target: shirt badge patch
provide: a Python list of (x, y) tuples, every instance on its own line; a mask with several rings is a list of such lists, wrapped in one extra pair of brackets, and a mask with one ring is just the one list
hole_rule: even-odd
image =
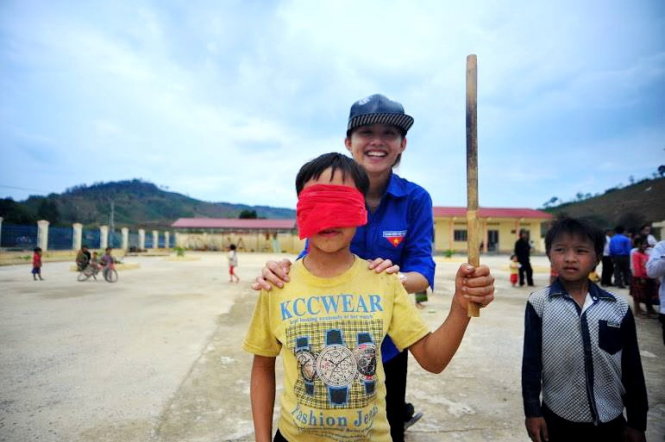
[(383, 237), (385, 238), (395, 247), (399, 246), (404, 239), (407, 233), (406, 229), (403, 231), (384, 231), (383, 233)]

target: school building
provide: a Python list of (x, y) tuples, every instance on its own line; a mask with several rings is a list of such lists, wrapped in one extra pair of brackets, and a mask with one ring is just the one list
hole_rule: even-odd
[(253, 252), (292, 253), (299, 253), (304, 247), (304, 242), (298, 238), (295, 219), (247, 219), (225, 218), (180, 218), (171, 225), (175, 230), (175, 243), (177, 247), (198, 250), (226, 250), (230, 244), (235, 244), (239, 251)]
[[(231, 244), (236, 244), (239, 250), (244, 251), (299, 253), (304, 247), (304, 241), (298, 238), (295, 219), (247, 219), (213, 218), (180, 218), (171, 225), (175, 230), (175, 238), (176, 246), (200, 250), (224, 250)], [(478, 214), (482, 252), (511, 253), (521, 229), (528, 230), (536, 252), (544, 252), (544, 245), (541, 236), (541, 225), (551, 220), (552, 216), (546, 212), (522, 208), (480, 208)], [(435, 253), (444, 253), (449, 251), (465, 253), (467, 245), (466, 207), (442, 207), (433, 207), (435, 237), (434, 242)]]
[[(525, 230), (529, 232), (535, 253), (545, 253), (544, 241), (541, 237), (541, 226), (552, 219), (552, 215), (542, 211), (525, 208), (479, 208), (478, 213), (481, 247), (481, 252), (512, 253), (515, 243), (519, 236), (520, 230)], [(433, 208), (435, 228), (435, 252), (444, 252), (450, 250), (457, 252), (466, 252), (467, 228), (466, 207), (442, 207), (438, 206)]]

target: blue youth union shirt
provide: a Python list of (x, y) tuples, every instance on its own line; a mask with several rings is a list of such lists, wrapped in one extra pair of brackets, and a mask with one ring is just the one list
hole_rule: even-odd
[[(425, 189), (392, 173), (388, 186), (379, 206), (375, 211), (368, 214), (368, 224), (358, 228), (351, 244), (351, 251), (364, 259), (385, 258), (400, 266), (401, 271), (406, 272), (414, 271), (420, 273), (428, 280), (430, 287), (434, 286), (435, 263), (432, 257), (433, 229), (434, 229), (431, 197)], [(385, 363), (400, 353), (388, 336), (382, 344), (382, 358)]]

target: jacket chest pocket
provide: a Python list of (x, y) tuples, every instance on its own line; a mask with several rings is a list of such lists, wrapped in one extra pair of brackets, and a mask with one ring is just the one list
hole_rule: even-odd
[(598, 343), (599, 347), (610, 354), (614, 354), (622, 349), (622, 338), (620, 325), (615, 323), (604, 320), (599, 320), (598, 338), (599, 342)]

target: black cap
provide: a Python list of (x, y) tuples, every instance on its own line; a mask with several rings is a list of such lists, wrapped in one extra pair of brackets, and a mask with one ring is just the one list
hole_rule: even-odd
[(371, 125), (379, 123), (392, 125), (400, 128), (405, 135), (414, 122), (413, 117), (405, 114), (403, 106), (399, 103), (391, 100), (384, 96), (379, 94), (375, 94), (359, 100), (352, 105), (350, 111), (347, 132), (361, 126)]

